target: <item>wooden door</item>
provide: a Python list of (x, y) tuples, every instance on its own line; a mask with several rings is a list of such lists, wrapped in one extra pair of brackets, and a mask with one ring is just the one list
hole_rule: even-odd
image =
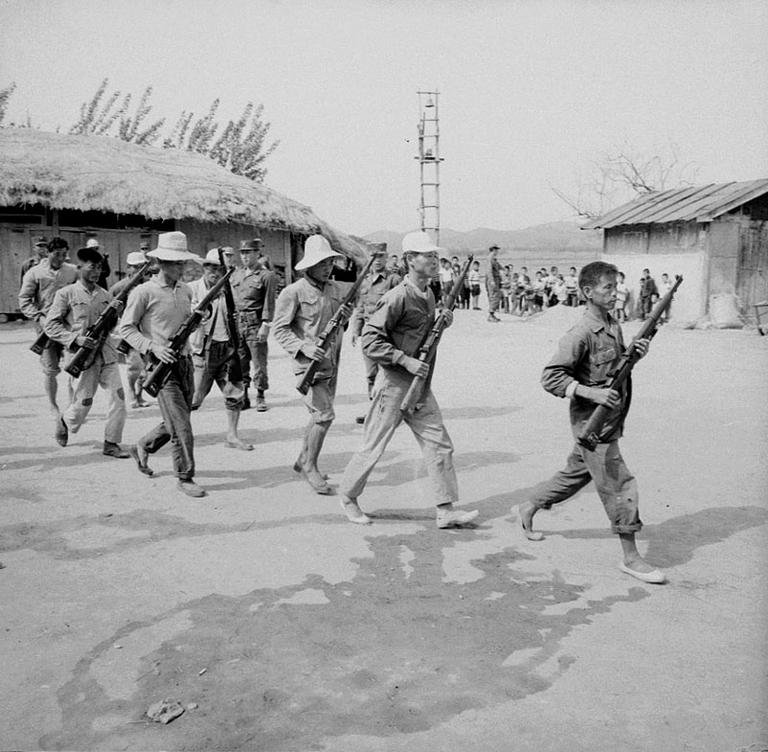
[(736, 291), (744, 311), (751, 316), (754, 310), (753, 306), (758, 303), (768, 301), (768, 221), (753, 222), (747, 227), (740, 228), (737, 279), (737, 286)]

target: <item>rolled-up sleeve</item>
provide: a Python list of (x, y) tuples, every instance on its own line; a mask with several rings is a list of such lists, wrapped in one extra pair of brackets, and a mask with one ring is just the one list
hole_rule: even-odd
[(147, 292), (145, 287), (142, 285), (132, 290), (129, 296), (118, 329), (120, 337), (141, 354), (145, 354), (149, 351), (152, 341), (139, 330), (139, 325), (144, 315), (147, 304)]
[(292, 324), (296, 315), (299, 304), (295, 290), (289, 286), (283, 289), (277, 298), (275, 304), (274, 317), (272, 321), (272, 334), (285, 351), (295, 358), (304, 343), (295, 333), (292, 328)]
[(576, 381), (576, 369), (586, 350), (588, 344), (580, 334), (579, 327), (565, 335), (560, 339), (556, 353), (543, 370), (541, 377), (541, 384), (546, 391), (556, 396), (563, 398), (570, 396), (569, 389), (572, 383)]

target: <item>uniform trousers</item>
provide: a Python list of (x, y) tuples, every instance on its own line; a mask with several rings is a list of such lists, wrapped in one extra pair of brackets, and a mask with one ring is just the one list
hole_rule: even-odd
[(106, 416), (105, 441), (116, 443), (121, 443), (126, 416), (125, 398), (118, 363), (105, 364), (102, 355), (98, 354), (93, 364), (81, 373), (78, 378), (69, 377), (70, 386), (73, 391), (71, 401), (63, 416), (70, 432), (76, 433), (85, 421), (91, 409), (97, 389), (100, 385), (107, 393), (108, 403)]
[(430, 389), (423, 398), (423, 405), (412, 413), (402, 413), (400, 406), (410, 386), (413, 376), (393, 369), (381, 367), (378, 371), (364, 427), (363, 446), (351, 459), (345, 471), (340, 487), (341, 493), (350, 498), (357, 498), (363, 492), (370, 474), (381, 457), (398, 426), (403, 422), (408, 425), (421, 448), (427, 471), (434, 503), (439, 506), (458, 502), (458, 485), (453, 460), (453, 444), (443, 423), (441, 411)]
[(195, 471), (194, 452), (194, 440), (190, 418), (190, 414), (194, 389), (192, 360), (189, 356), (184, 356), (175, 363), (169, 379), (159, 392), (157, 398), (163, 421), (138, 441), (139, 445), (149, 454), (153, 454), (170, 441), (172, 445), (171, 451), (175, 474), (181, 480), (192, 480)]
[(636, 480), (624, 462), (617, 441), (598, 444), (593, 452), (576, 443), (566, 462), (566, 467), (536, 489), (531, 502), (537, 509), (546, 509), (571, 497), (593, 480), (611, 525), (612, 532), (619, 534), (627, 534), (639, 531), (642, 527), (638, 509), (638, 492)]

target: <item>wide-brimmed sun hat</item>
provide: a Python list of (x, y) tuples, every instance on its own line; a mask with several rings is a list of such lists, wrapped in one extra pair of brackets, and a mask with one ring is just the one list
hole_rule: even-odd
[(144, 253), (140, 251), (135, 251), (127, 254), (126, 260), (126, 264), (132, 266), (142, 266), (147, 260), (147, 259)]
[(92, 248), (99, 249), (100, 245), (97, 239), (95, 238), (89, 238), (86, 243), (86, 248)]
[(306, 239), (304, 247), (304, 255), (301, 261), (296, 264), (295, 269), (300, 270), (310, 268), (328, 258), (340, 257), (343, 256), (332, 249), (327, 239), (320, 235), (312, 235)]
[(177, 231), (159, 234), (157, 240), (157, 246), (154, 250), (147, 253), (148, 257), (155, 258), (162, 261), (172, 261), (177, 262), (190, 260), (199, 262), (200, 258), (188, 250), (186, 235), (183, 232)]
[(416, 231), (407, 234), (403, 237), (402, 244), (402, 251), (407, 252), (428, 253), (444, 250), (433, 243), (431, 239), (427, 233), (423, 231)]

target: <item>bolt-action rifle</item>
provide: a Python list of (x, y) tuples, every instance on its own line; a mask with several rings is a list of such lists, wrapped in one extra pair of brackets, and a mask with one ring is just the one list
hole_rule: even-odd
[(94, 323), (86, 329), (83, 336), (94, 341), (94, 345), (81, 345), (77, 348), (73, 357), (63, 370), (75, 378), (92, 365), (96, 357), (101, 350), (108, 335), (117, 323), (129, 295), (131, 291), (143, 281), (143, 276), (149, 269), (152, 262), (147, 260), (119, 293), (102, 312)]
[(447, 319), (446, 312), (452, 311), (463, 288), (465, 279), (474, 256), (470, 254), (464, 264), (459, 276), (446, 300), (442, 310), (436, 318), (431, 328), (420, 347), (416, 356), (419, 360), (428, 364), (430, 371), (427, 377), (414, 376), (408, 391), (402, 401), (400, 408), (402, 412), (411, 413), (416, 408), (427, 389), (431, 375), (431, 371), (441, 337), (447, 325)]
[[(674, 294), (684, 279), (681, 275), (676, 275), (676, 280), (672, 287), (655, 305), (635, 337), (626, 349), (613, 372), (607, 388), (613, 390), (619, 390), (627, 380), (634, 366), (640, 358), (639, 354), (634, 345), (639, 340), (653, 338), (658, 330), (659, 321), (671, 304)], [(595, 449), (600, 440), (600, 434), (612, 409), (604, 405), (598, 405), (595, 409), (581, 432), (577, 437), (577, 442), (582, 446), (591, 451)]]
[[(175, 334), (170, 339), (168, 345), (173, 351), (176, 361), (180, 357), (190, 335), (200, 324), (205, 316), (212, 301), (217, 297), (228, 282), (234, 270), (234, 266), (226, 272), (223, 277), (213, 285), (205, 296), (179, 327)], [(150, 353), (148, 357), (150, 361), (145, 370), (146, 375), (142, 389), (152, 396), (156, 397), (171, 375), (174, 364), (161, 361)]]
[[(329, 320), (316, 345), (327, 353), (329, 348), (333, 345), (339, 332), (348, 321), (351, 314), (346, 312), (354, 302), (360, 287), (374, 260), (375, 256), (371, 255), (366, 265), (348, 291), (340, 306)], [(319, 360), (312, 360), (297, 386), (298, 391), (304, 395), (308, 392), (320, 364)]]

